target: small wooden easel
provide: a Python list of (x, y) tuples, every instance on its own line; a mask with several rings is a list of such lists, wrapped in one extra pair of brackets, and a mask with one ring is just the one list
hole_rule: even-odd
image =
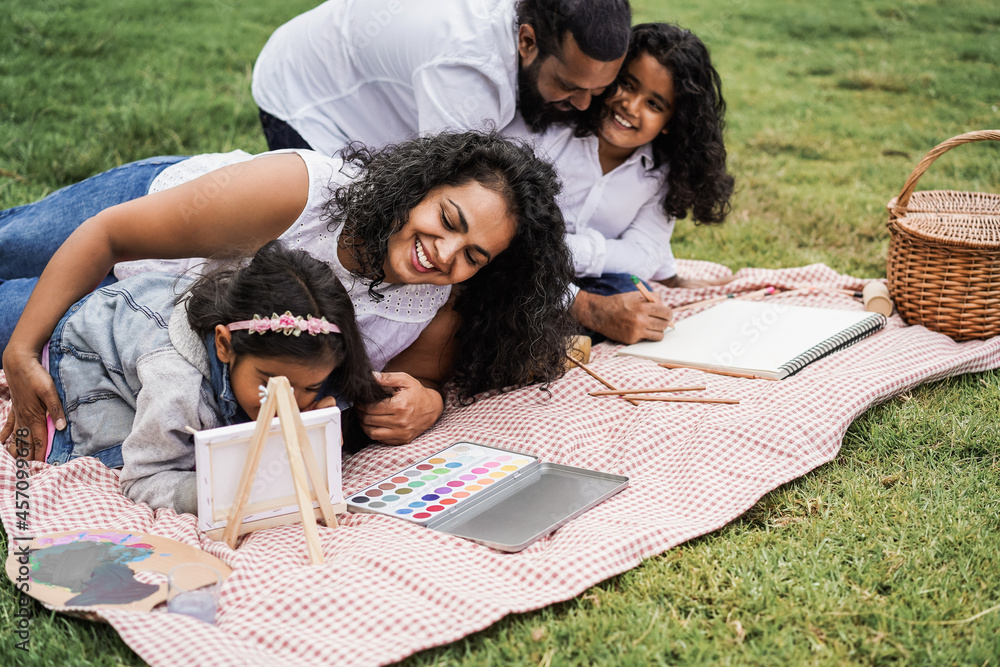
[[(247, 504), (273, 418), (278, 417), (286, 449), (311, 564), (323, 564), (324, 560), (316, 525), (316, 516), (312, 504), (312, 500), (318, 500), (321, 513), (328, 527), (336, 528), (338, 524), (330, 501), (328, 488), (321, 474), (290, 385), (286, 377), (278, 376), (269, 379), (266, 390), (266, 396), (260, 410), (233, 505), (231, 507), (222, 540), (235, 549), (236, 539), (246, 511)], [(308, 489), (310, 480), (314, 491), (314, 498)]]

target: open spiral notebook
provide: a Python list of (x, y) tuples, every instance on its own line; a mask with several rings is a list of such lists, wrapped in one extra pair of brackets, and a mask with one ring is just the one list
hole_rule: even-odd
[(852, 344), (884, 327), (886, 319), (883, 315), (871, 312), (785, 305), (779, 301), (746, 301), (737, 299), (724, 301), (702, 312), (680, 321), (673, 330), (666, 331), (661, 341), (639, 343), (622, 348), (617, 354), (639, 357), (711, 371), (724, 371), (742, 373), (769, 379), (784, 379), (816, 360)]

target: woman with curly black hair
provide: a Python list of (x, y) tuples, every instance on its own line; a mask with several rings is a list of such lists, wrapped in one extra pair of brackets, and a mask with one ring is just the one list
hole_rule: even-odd
[[(554, 198), (559, 188), (552, 166), (536, 158), (528, 146), (499, 139), (498, 135), (467, 132), (416, 139), (380, 152), (352, 146), (342, 154), (346, 162), (367, 175), (339, 189), (326, 207), (334, 224), (346, 224), (350, 238), (341, 243), (358, 262), (354, 272), (370, 281), (368, 289), (373, 299), (379, 299), (378, 286), (385, 280), (394, 247), (402, 248), (396, 257), (405, 257), (412, 242), (419, 263), (408, 262), (420, 272), (410, 278), (422, 284), (461, 284), (453, 305), (461, 323), (455, 339), (453, 385), (460, 399), (469, 400), (478, 392), (551, 380), (559, 374), (572, 324), (565, 307), (572, 270), (561, 228), (553, 222), (562, 218)], [(447, 188), (463, 188), (473, 184), (500, 197), (496, 210), (505, 210), (515, 229), (506, 250), (493, 258), (472, 252), (467, 261), (477, 269), (461, 281), (424, 268), (437, 264), (419, 236), (411, 241), (406, 224), (435, 200), (433, 194)], [(437, 209), (443, 227), (461, 226), (461, 219), (452, 220), (449, 205)], [(398, 276), (390, 282), (406, 282)]]
[(534, 139), (540, 154), (552, 159), (566, 187), (560, 201), (568, 225), (567, 241), (573, 254), (579, 292), (574, 303), (574, 313), (582, 324), (601, 334), (629, 343), (644, 339), (659, 340), (671, 314), (662, 304), (649, 302), (636, 292), (631, 275), (673, 286), (695, 287), (702, 284), (678, 276), (669, 243), (675, 221), (691, 215), (696, 223), (721, 223), (729, 213), (734, 181), (726, 169), (726, 152), (723, 139), (725, 105), (720, 78), (703, 43), (693, 33), (670, 24), (650, 23), (633, 26), (628, 52), (614, 89), (605, 92), (602, 103), (594, 103), (576, 127), (554, 130), (533, 138), (520, 123), (507, 128), (507, 133)]
[[(559, 186), (552, 167), (536, 158), (528, 146), (490, 133), (464, 132), (425, 137), (375, 151), (353, 146), (341, 157), (329, 158), (307, 150), (251, 155), (239, 151), (182, 158), (156, 158), (120, 167), (54, 193), (42, 201), (0, 212), (0, 235), (8, 242), (0, 256), (0, 320), (20, 317), (2, 358), (14, 404), (11, 417), (0, 432), (0, 443), (17, 428), (28, 428), (35, 443), (44, 433), (47, 412), (59, 428), (64, 416), (54, 387), (38, 360), (40, 351), (63, 312), (97, 284), (151, 270), (188, 271), (206, 260), (177, 258), (246, 256), (270, 240), (280, 237), (289, 248), (303, 248), (331, 266), (350, 293), (372, 365), (393, 397), (361, 408), (363, 428), (371, 438), (390, 444), (408, 442), (432, 425), (444, 410), (440, 384), (451, 378), (459, 399), (470, 400), (478, 393), (552, 380), (561, 373), (566, 340), (572, 326), (566, 306), (571, 269), (569, 253), (563, 241), (564, 225), (555, 199)], [(34, 290), (21, 315), (17, 291)], [(48, 248), (69, 237), (53, 255)]]

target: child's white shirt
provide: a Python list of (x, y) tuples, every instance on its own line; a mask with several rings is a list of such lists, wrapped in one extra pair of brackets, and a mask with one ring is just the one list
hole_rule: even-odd
[(668, 166), (654, 167), (652, 148), (647, 144), (635, 150), (625, 162), (606, 174), (602, 173), (598, 152), (597, 136), (575, 137), (573, 127), (556, 126), (540, 134), (530, 133), (519, 114), (504, 131), (506, 135), (524, 139), (533, 145), (538, 156), (553, 163), (564, 187), (558, 199), (565, 220), (567, 231), (566, 242), (572, 252), (575, 272), (578, 277), (597, 276), (607, 273), (631, 273), (643, 279), (667, 279), (677, 274), (670, 243), (675, 220), (663, 213), (662, 202), (667, 190), (665, 179)]

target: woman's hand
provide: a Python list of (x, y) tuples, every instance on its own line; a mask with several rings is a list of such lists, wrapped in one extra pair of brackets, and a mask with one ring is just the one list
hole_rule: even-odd
[(12, 433), (15, 437), (7, 449), (13, 456), (39, 461), (44, 460), (47, 447), (47, 435), (46, 414), (50, 415), (58, 429), (65, 429), (65, 417), (53, 380), (41, 365), (36, 354), (19, 350), (14, 346), (8, 346), (3, 357), (3, 365), (11, 395), (11, 411), (6, 422), (0, 432), (0, 443), (5, 442)]
[(425, 386), (417, 379), (406, 373), (398, 372), (385, 372), (376, 374), (377, 381), (394, 393), (391, 397), (373, 404), (357, 406), (363, 431), (372, 439), (389, 445), (397, 445), (409, 443), (432, 426), (442, 414), (444, 406), (441, 394), (435, 389)]

